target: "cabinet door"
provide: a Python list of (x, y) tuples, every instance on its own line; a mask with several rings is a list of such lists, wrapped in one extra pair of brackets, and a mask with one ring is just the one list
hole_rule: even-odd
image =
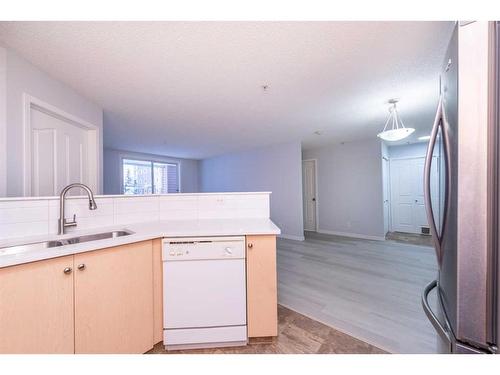
[(144, 353), (153, 347), (153, 291), (152, 240), (102, 250), (75, 255), (75, 353)]
[(273, 235), (259, 235), (257, 236), (247, 236), (247, 313), (248, 337), (254, 337), (277, 336), (277, 281), (276, 258), (276, 237)]
[[(63, 257), (0, 269), (0, 353), (74, 353), (73, 306), (73, 256)], [(68, 268), (67, 273), (63, 271)]]
[(163, 340), (163, 274), (162, 251), (162, 239), (155, 239), (153, 242), (153, 284), (154, 299), (153, 303), (154, 309), (154, 342), (155, 344)]

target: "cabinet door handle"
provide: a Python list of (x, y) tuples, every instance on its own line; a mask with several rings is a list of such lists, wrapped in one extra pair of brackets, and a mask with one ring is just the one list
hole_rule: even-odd
[(72, 268), (70, 267), (66, 267), (65, 269), (64, 267), (63, 273), (66, 274), (71, 274), (72, 270)]
[(79, 264), (77, 268), (78, 268), (78, 270), (82, 271), (86, 269), (86, 265), (84, 264)]
[(250, 248), (253, 248), (253, 244), (252, 243), (248, 243), (247, 247), (248, 245), (248, 248), (252, 249)]

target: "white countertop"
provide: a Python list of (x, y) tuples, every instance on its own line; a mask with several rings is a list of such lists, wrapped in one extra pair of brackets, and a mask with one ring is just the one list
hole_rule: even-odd
[[(250, 235), (281, 234), (280, 230), (269, 218), (250, 218), (248, 219), (223, 219), (177, 220), (146, 222), (125, 225), (105, 227), (91, 230), (73, 231), (62, 236), (53, 235), (45, 236), (28, 237), (21, 239), (0, 241), (0, 268), (25, 263), (69, 255), (152, 239), (166, 237), (188, 237), (211, 236)], [(105, 232), (126, 229), (134, 232), (134, 234), (116, 238), (93, 241), (51, 248), (37, 248), (22, 252), (10, 254), (2, 254), (2, 247), (18, 245), (44, 241), (69, 238), (81, 235)]]

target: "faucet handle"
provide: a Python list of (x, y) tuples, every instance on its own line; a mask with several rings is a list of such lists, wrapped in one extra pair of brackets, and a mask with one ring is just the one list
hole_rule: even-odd
[(72, 221), (68, 221), (68, 219), (64, 219), (64, 226), (75, 226), (77, 225), (76, 220), (76, 214), (74, 214), (73, 217)]

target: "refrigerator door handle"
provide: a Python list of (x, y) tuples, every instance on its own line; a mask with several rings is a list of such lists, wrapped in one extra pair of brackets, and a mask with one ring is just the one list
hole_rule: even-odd
[(432, 206), (431, 193), (431, 166), (434, 149), (438, 133), (442, 120), (442, 115), (443, 107), (442, 97), (439, 97), (438, 106), (426, 154), (424, 168), (424, 203), (427, 217), (435, 249), (437, 260), (440, 267), (441, 263), (442, 257), (441, 250), (441, 238), (437, 230)]
[[(438, 280), (434, 280), (428, 284), (424, 289), (421, 300), (424, 311), (437, 333), (447, 342), (450, 343), (450, 349), (452, 344), (452, 337), (449, 331), (439, 320), (435, 314), (432, 310), (428, 301), (428, 297), (431, 291), (438, 286)], [(438, 297), (438, 304), (439, 302), (439, 295)]]

